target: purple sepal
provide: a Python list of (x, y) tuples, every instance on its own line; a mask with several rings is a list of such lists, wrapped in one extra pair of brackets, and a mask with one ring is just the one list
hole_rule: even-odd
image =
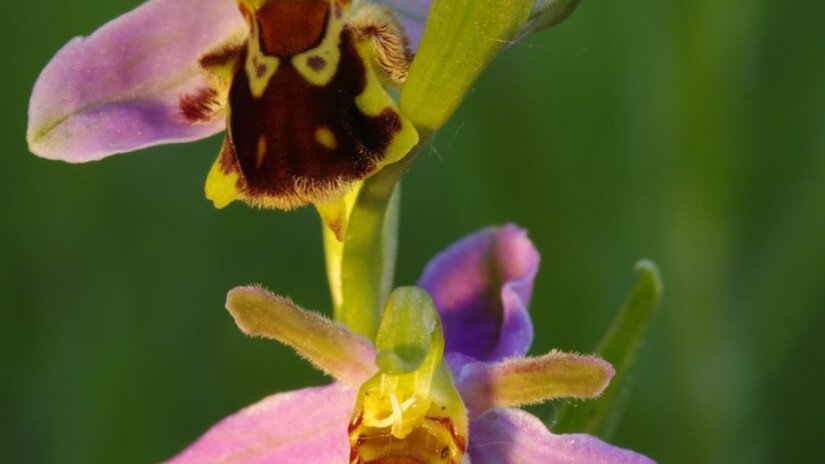
[(539, 264), (539, 254), (524, 231), (513, 224), (500, 227), (491, 227), (466, 237), (435, 257), (427, 266), (417, 285), (430, 292), (441, 315), (445, 333), (446, 352), (456, 352), (483, 361), (494, 361), (526, 354), (532, 341), (533, 332), (528, 310), (534, 280)]
[(468, 450), (472, 464), (655, 464), (652, 460), (640, 454), (613, 446), (589, 435), (583, 434), (552, 434), (539, 419), (529, 413), (515, 409), (492, 409), (470, 423), (470, 445)]

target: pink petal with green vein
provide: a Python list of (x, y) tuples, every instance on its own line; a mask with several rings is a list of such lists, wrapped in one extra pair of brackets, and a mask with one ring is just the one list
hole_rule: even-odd
[(533, 280), (538, 270), (539, 255), (525, 231), (512, 224), (499, 227), (491, 227), (466, 237), (438, 255), (428, 264), (418, 284), (431, 294), (442, 319), (446, 342), (446, 352), (456, 352), (483, 361), (494, 361), (516, 356), (523, 356), (528, 350), (532, 341), (532, 326), (527, 309), (532, 294)]
[(514, 409), (494, 409), (471, 422), (469, 452), (473, 464), (654, 464), (652, 460), (640, 454), (610, 445), (592, 436), (584, 434), (570, 434), (556, 435), (549, 432), (541, 421), (529, 413)]
[(189, 447), (166, 463), (171, 464), (223, 463), (270, 464), (344, 464), (349, 454), (347, 427), (355, 400), (355, 390), (336, 383), (328, 386), (308, 388), (291, 392), (273, 395), (226, 418), (214, 426)]
[(45, 68), (36, 82), (30, 102), (27, 138), (31, 151), (42, 157), (73, 162), (84, 162), (157, 144), (188, 141), (203, 138), (223, 129), (223, 117), (209, 124), (193, 125), (183, 120), (178, 111), (178, 98), (206, 85), (198, 69), (198, 59), (202, 54), (235, 36), (244, 36), (246, 26), (233, 0), (151, 0), (134, 10), (108, 23), (87, 38), (75, 38), (63, 47)]

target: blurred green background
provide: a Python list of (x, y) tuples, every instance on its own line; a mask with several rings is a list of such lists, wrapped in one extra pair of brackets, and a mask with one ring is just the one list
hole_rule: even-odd
[[(508, 49), (484, 75), (457, 114), (414, 165), (405, 182), (398, 284), (412, 284), (429, 258), (447, 244), (484, 225), (512, 221), (526, 227), (543, 256), (532, 308), (536, 324), (535, 354), (552, 348), (590, 352), (633, 283), (632, 265), (640, 256), (654, 259), (661, 267), (667, 289), (623, 424), (613, 441), (667, 463), (726, 463), (821, 462), (825, 447), (821, 438), (825, 416), (822, 328), (825, 318), (825, 3), (807, 0), (788, 5), (768, 0), (587, 2), (567, 22)], [(140, 4), (138, 0), (3, 2), (3, 152), (0, 277), (2, 381), (0, 385), (0, 462), (153, 462), (172, 456), (218, 419), (270, 393), (327, 381), (278, 343), (243, 337), (222, 306), (228, 288), (257, 281), (309, 308), (329, 312), (318, 221), (313, 211), (259, 212), (237, 204), (218, 212), (202, 197), (203, 179), (218, 149), (219, 137), (188, 145), (165, 146), (78, 167), (39, 159), (28, 153), (24, 138), (28, 97), (39, 71), (65, 42)]]

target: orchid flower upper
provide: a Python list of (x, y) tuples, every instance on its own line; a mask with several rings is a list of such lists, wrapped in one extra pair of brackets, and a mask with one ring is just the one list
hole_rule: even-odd
[[(416, 63), (412, 86), (427, 91), (407, 98), (402, 88), (402, 101), (432, 100), (425, 112), (438, 113), (437, 106), (462, 97), (497, 43), (550, 24), (572, 0), (443, 1), (415, 0), (152, 0), (102, 27), (91, 36), (70, 41), (46, 67), (36, 83), (31, 100), (27, 137), (31, 151), (46, 158), (80, 163), (157, 144), (195, 140), (226, 130), (224, 145), (208, 176), (205, 193), (220, 208), (236, 199), (258, 206), (288, 209), (306, 204), (334, 204), (361, 180), (407, 154), (420, 141), (416, 127), (434, 131), (437, 125), (417, 116), (414, 102), (403, 112), (383, 86), (401, 86), (420, 44), (426, 57), (442, 57), (445, 44), (455, 48), (448, 63), (430, 63), (445, 69), (436, 77), (424, 63)], [(480, 29), (461, 34), (464, 15)], [(450, 97), (439, 95), (433, 81)], [(429, 32), (424, 31), (432, 9)], [(444, 41), (444, 31), (455, 35)], [(484, 18), (493, 18), (485, 29)]]
[(241, 329), (248, 334), (273, 338), (287, 344), (338, 381), (332, 385), (273, 395), (217, 424), (201, 438), (169, 462), (174, 464), (211, 462), (353, 464), (406, 463), (410, 464), (651, 463), (647, 457), (614, 447), (586, 434), (554, 435), (535, 417), (514, 407), (561, 397), (588, 398), (599, 395), (613, 375), (612, 366), (598, 358), (552, 351), (540, 357), (524, 357), (532, 340), (532, 327), (527, 311), (539, 257), (524, 231), (512, 226), (485, 229), (460, 241), (432, 260), (418, 284), (425, 290), (412, 287), (397, 289), (389, 298), (375, 344), (322, 317), (295, 306), (292, 302), (255, 287), (240, 287), (231, 291), (226, 304)]

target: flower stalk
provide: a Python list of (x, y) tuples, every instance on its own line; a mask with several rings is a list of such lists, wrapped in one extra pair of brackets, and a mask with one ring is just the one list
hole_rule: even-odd
[(327, 273), (333, 301), (335, 319), (350, 327), (353, 331), (371, 339), (375, 337), (383, 304), (391, 288), (394, 275), (397, 248), (400, 198), (400, 180), (417, 153), (415, 148), (410, 154), (364, 181), (349, 212), (343, 241), (339, 242), (333, 231), (324, 225), (324, 246), (327, 263)]
[(479, 75), (493, 59), (519, 32), (529, 17), (534, 3), (530, 0), (472, 0), (435, 0), (414, 61), (400, 91), (401, 112), (411, 121), (418, 133), (419, 142), (404, 158), (384, 168), (364, 181), (352, 205), (345, 206), (345, 231), (334, 231), (325, 226), (324, 236), (327, 270), (336, 320), (341, 321), (355, 332), (370, 338), (375, 336), (381, 309), (393, 282), (398, 224), (398, 183), (420, 149), (452, 115)]

